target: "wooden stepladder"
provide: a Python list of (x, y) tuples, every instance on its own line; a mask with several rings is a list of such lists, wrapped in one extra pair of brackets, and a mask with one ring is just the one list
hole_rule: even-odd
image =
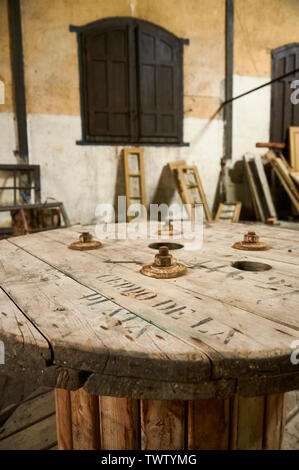
[[(145, 179), (144, 166), (144, 152), (143, 148), (126, 148), (123, 150), (124, 156), (124, 168), (125, 178), (126, 200), (127, 214), (129, 209), (132, 204), (142, 204), (145, 208), (146, 206)], [(132, 215), (127, 215), (127, 220), (129, 222), (135, 217)]]
[(203, 205), (206, 219), (209, 223), (213, 221), (212, 215), (208, 205), (206, 197), (200, 178), (197, 167), (194, 165), (187, 165), (185, 161), (179, 161), (177, 162), (169, 163), (168, 165), (172, 174), (183, 204), (188, 204), (190, 208), (189, 215), (191, 220), (195, 221), (195, 211), (196, 205), (201, 204)]
[(236, 224), (239, 220), (242, 204), (241, 202), (221, 202), (219, 205), (215, 218), (215, 222), (219, 221), (220, 220), (225, 221), (223, 220), (228, 220)]

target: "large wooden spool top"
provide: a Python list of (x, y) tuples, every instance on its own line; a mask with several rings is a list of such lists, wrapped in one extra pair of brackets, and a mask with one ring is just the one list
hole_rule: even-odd
[[(102, 249), (84, 252), (68, 250), (68, 245), (77, 240), (79, 228), (62, 229), (0, 241), (0, 339), (5, 343), (6, 365), (0, 365), (0, 372), (20, 376), (56, 387), (75, 389), (82, 386), (90, 393), (102, 395), (165, 399), (193, 399), (231, 396), (235, 393), (250, 396), (287, 391), (299, 387), (299, 365), (291, 364), (292, 343), (299, 339), (299, 266), (298, 232), (260, 225), (253, 228), (263, 240), (271, 246), (271, 250), (262, 252), (241, 252), (231, 247), (253, 226), (241, 224), (215, 224), (204, 229), (204, 244), (200, 251), (177, 250), (172, 252), (175, 258), (189, 267), (187, 275), (174, 279), (153, 279), (140, 274), (141, 265), (152, 262), (156, 251), (148, 247), (149, 243), (156, 240), (104, 240)], [(232, 262), (247, 261), (269, 264), (273, 269), (258, 272), (244, 271), (234, 268)]]

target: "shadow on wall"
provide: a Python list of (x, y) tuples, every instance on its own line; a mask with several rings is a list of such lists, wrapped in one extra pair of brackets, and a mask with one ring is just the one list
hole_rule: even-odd
[(118, 153), (117, 160), (117, 167), (115, 184), (114, 199), (114, 206), (116, 213), (116, 221), (121, 222), (126, 222), (126, 220), (119, 220), (117, 219), (118, 209), (118, 196), (123, 196), (126, 194), (125, 187), (125, 180), (124, 167), (123, 156), (123, 152), (121, 149)]
[(236, 161), (232, 168), (226, 168), (227, 174), (227, 201), (238, 201), (242, 202), (242, 209), (240, 217), (241, 220), (255, 220), (254, 210), (250, 191), (247, 179), (243, 161), (239, 160), (240, 161)]
[(151, 202), (153, 204), (165, 204), (170, 205), (172, 201), (174, 195), (176, 191), (175, 185), (169, 169), (166, 164), (162, 169), (156, 189)]

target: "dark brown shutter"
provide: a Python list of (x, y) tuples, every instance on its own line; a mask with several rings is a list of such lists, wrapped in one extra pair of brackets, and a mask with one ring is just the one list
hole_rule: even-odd
[(94, 33), (90, 33), (85, 36), (85, 69), (86, 91), (87, 131), (88, 136), (98, 136), (107, 137), (107, 140), (111, 140), (110, 137), (119, 137), (128, 138), (131, 132), (130, 127), (130, 116), (129, 71), (130, 67), (129, 60), (129, 37), (127, 25), (116, 25), (106, 30), (98, 30)]
[(139, 110), (139, 140), (147, 142), (179, 142), (181, 138), (181, 134), (180, 121), (182, 117), (181, 100), (182, 86), (181, 67), (181, 44), (179, 40), (171, 35), (160, 29), (150, 25), (143, 25), (137, 26), (137, 78), (139, 85), (139, 94), (138, 98)]
[[(284, 142), (287, 140), (288, 126), (299, 126), (299, 106), (291, 103), (291, 95), (294, 90), (290, 86), (292, 81), (299, 78), (299, 72), (293, 74), (272, 84), (271, 91), (271, 121), (270, 140), (276, 142)], [(290, 44), (272, 51), (272, 80), (299, 67), (299, 44)]]
[(142, 20), (127, 18), (113, 18), (84, 29), (80, 38), (82, 50), (83, 86), (84, 91), (83, 100), (85, 120), (83, 126), (85, 140), (90, 142), (115, 143), (171, 143), (178, 144), (182, 142), (183, 96), (182, 79), (182, 41), (162, 28)]

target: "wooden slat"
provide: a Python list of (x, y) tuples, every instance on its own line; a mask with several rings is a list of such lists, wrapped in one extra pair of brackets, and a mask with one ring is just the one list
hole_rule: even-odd
[(232, 425), (231, 432), (231, 448), (239, 450), (261, 450), (263, 446), (264, 418), (264, 397), (254, 397), (246, 398), (239, 396), (234, 397), (235, 402), (233, 403), (231, 421)]
[(243, 157), (243, 160), (250, 190), (254, 207), (255, 213), (257, 220), (262, 220), (260, 221), (265, 222), (265, 217), (260, 199), (257, 188), (252, 171), (251, 170), (249, 160), (250, 162), (250, 155), (246, 153)]
[(259, 155), (255, 155), (254, 160), (257, 172), (260, 182), (268, 212), (267, 216), (277, 219), (277, 215), (276, 211), (271, 194), (268, 182), (262, 162), (261, 158)]
[(267, 450), (278, 450), (282, 448), (284, 433), (285, 422), (286, 414), (285, 410), (286, 406), (286, 398), (285, 394), (276, 394), (274, 395), (268, 395), (265, 399), (265, 412), (264, 435), (264, 443), (263, 447)]
[(73, 445), (73, 450), (95, 450), (100, 449), (99, 416), (98, 397), (87, 393), (82, 389), (71, 392), (72, 427)]
[(57, 444), (56, 432), (55, 415), (49, 417), (27, 428), (16, 434), (10, 436), (0, 441), (0, 450), (45, 450), (51, 448)]
[(196, 400), (188, 402), (188, 449), (193, 450), (225, 450), (229, 448), (229, 400), (213, 399), (208, 400)]
[(13, 302), (4, 291), (0, 287), (0, 340), (4, 341), (5, 353), (5, 364), (12, 365), (18, 354), (18, 365), (24, 364), (27, 366), (32, 360), (32, 364), (43, 364), (42, 359), (47, 360), (51, 358), (51, 353), (48, 342), (46, 340), (34, 325)]
[(183, 401), (173, 400), (172, 401), (166, 400), (143, 400), (141, 403), (141, 446), (142, 450), (173, 450), (184, 449), (185, 445), (185, 404)]
[(31, 400), (27, 400), (20, 404), (16, 410), (0, 429), (0, 440), (1, 440), (22, 430), (55, 414), (55, 410), (54, 397), (53, 390), (37, 397), (32, 398)]
[(290, 152), (290, 162), (292, 167), (294, 171), (299, 171), (299, 127), (297, 126), (293, 126), (289, 127), (289, 132)]
[(117, 398), (105, 396), (100, 396), (99, 399), (100, 421), (101, 450), (138, 450), (140, 437), (139, 434), (139, 404), (137, 400), (126, 398)]
[(55, 395), (56, 413), (56, 419), (57, 435), (59, 450), (73, 450), (72, 433), (72, 422), (71, 399), (70, 392), (66, 390), (56, 388), (54, 391)]

